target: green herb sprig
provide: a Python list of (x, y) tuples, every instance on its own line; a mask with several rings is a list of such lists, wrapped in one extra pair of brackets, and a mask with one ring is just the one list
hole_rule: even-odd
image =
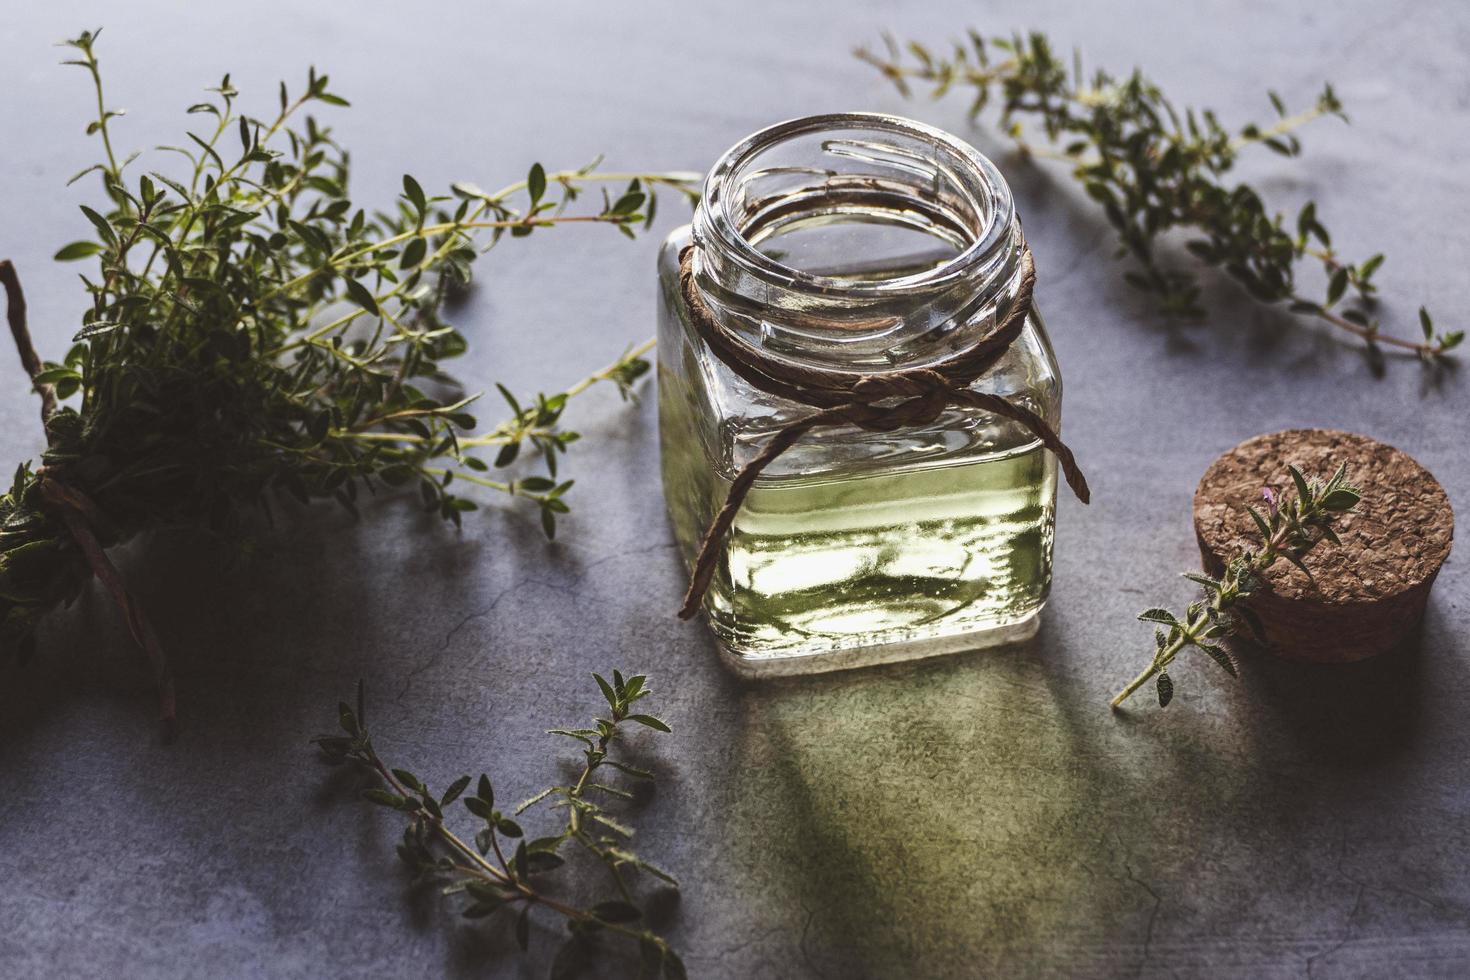
[[(1381, 252), (1355, 264), (1339, 256), (1313, 202), (1306, 203), (1292, 221), (1268, 210), (1257, 189), (1228, 177), (1242, 151), (1258, 145), (1292, 158), (1302, 151), (1295, 129), (1323, 115), (1347, 118), (1332, 86), (1326, 85), (1311, 108), (1292, 115), (1276, 92), (1267, 93), (1278, 118), (1269, 125), (1251, 123), (1231, 132), (1211, 109), (1179, 108), (1138, 69), (1122, 80), (1100, 70), (1085, 77), (1079, 56), (1068, 68), (1042, 33), (988, 39), (974, 32), (943, 56), (914, 41), (901, 48), (888, 36), (884, 54), (861, 48), (855, 54), (882, 72), (907, 97), (911, 81), (929, 84), (935, 99), (956, 88), (972, 89), (971, 118), (998, 101), (1001, 126), (1026, 154), (1063, 160), (1118, 233), (1121, 254), (1133, 257), (1139, 267), (1124, 274), (1129, 284), (1156, 297), (1164, 313), (1189, 318), (1203, 317), (1197, 276), (1160, 258), (1160, 237), (1176, 228), (1199, 232), (1185, 247), (1205, 263), (1221, 268), (1263, 304), (1285, 303), (1292, 313), (1314, 317), (1360, 339), (1376, 372), (1382, 368), (1382, 345), (1405, 350), (1433, 363), (1463, 342), (1464, 330), (1437, 331), (1428, 310), (1419, 308), (1419, 339), (1384, 333), (1374, 312), (1377, 290), (1373, 277), (1385, 259)], [(1316, 262), (1326, 275), (1325, 293), (1308, 296), (1297, 283), (1298, 267)], [(1033, 119), (1049, 145), (1037, 146), (1028, 140), (1021, 118)]]
[(1191, 647), (1200, 650), (1234, 678), (1238, 670), (1230, 654), (1217, 642), (1242, 632), (1242, 627), (1258, 640), (1264, 640), (1263, 624), (1249, 606), (1250, 596), (1265, 586), (1263, 575), (1279, 559), (1298, 567), (1316, 585), (1303, 558), (1322, 541), (1341, 544), (1332, 524), (1344, 514), (1353, 511), (1361, 500), (1361, 492), (1348, 483), (1346, 465), (1342, 464), (1325, 483), (1307, 479), (1295, 465), (1286, 467), (1295, 492), (1278, 496), (1267, 487), (1262, 493), (1268, 510), (1264, 515), (1253, 505), (1245, 505), (1261, 536), (1261, 547), (1236, 554), (1227, 562), (1224, 575), (1219, 580), (1197, 572), (1183, 575), (1202, 587), (1202, 598), (1190, 604), (1181, 618), (1163, 608), (1149, 608), (1138, 619), (1155, 624), (1155, 651), (1151, 664), (1114, 697), (1110, 705), (1116, 709), (1150, 680), (1155, 680), (1159, 706), (1166, 707), (1173, 698), (1174, 686), (1167, 669), (1180, 652)]
[[(445, 297), (466, 287), (477, 255), (501, 242), (563, 225), (606, 225), (629, 237), (652, 224), (660, 189), (693, 198), (695, 174), (600, 172), (589, 166), (553, 172), (534, 164), (524, 178), (493, 192), (462, 182), (435, 196), (404, 174), (401, 195), (385, 210), (362, 207), (348, 195), (349, 153), (309, 110), (348, 105), (314, 69), (294, 93), (282, 82), (276, 110), (262, 117), (244, 111), (228, 75), (188, 112), (205, 123), (145, 174), (114, 149), (112, 127), (121, 113), (107, 106), (95, 51), (96, 31), (66, 42), (93, 83), (98, 114), (86, 129), (101, 141), (102, 159), (73, 178), (99, 174), (106, 204), (80, 208), (93, 235), (60, 248), (58, 261), (96, 260), (81, 278), (90, 299), (72, 346), (60, 361), (42, 361), (31, 343), (19, 278), (10, 262), (0, 263), (13, 336), (40, 400), (48, 444), (39, 469), (23, 463), (0, 503), (0, 652), (24, 655), (32, 648), (35, 624), (52, 608), (75, 597), (93, 574), (109, 587), (166, 689), (167, 671), (146, 621), (107, 559), (106, 549), (152, 528), (192, 525), (230, 541), (243, 540), (252, 514), (270, 515), (281, 494), (306, 502), (329, 497), (355, 515), (363, 495), (415, 484), (427, 509), (457, 525), (478, 503), (456, 492), (461, 484), (503, 493), (537, 507), (545, 533), (553, 535), (571, 485), (556, 464), (578, 435), (560, 427), (567, 400), (603, 380), (627, 394), (648, 368), (646, 343), (562, 392), (519, 400), (502, 386), (510, 417), (476, 435), (470, 395), (443, 365), (466, 350), (468, 339), (442, 316)], [(524, 455), (540, 458), (543, 473), (491, 475)], [(619, 188), (582, 207), (594, 182)], [(165, 721), (172, 716), (171, 695), (163, 695)]]
[[(638, 944), (643, 976), (685, 980), (685, 967), (668, 942), (642, 924), (644, 917), (630, 882), (630, 873), (644, 872), (670, 887), (678, 887), (672, 876), (638, 856), (629, 845), (634, 832), (606, 809), (602, 800), (631, 800), (628, 790), (605, 781), (608, 769), (639, 781), (653, 780), (653, 774), (611, 755), (611, 747), (630, 723), (668, 734), (670, 727), (656, 716), (633, 710), (634, 705), (652, 693), (643, 674), (626, 677), (614, 670), (611, 681), (593, 673), (609, 711), (586, 729), (554, 729), (548, 732), (580, 743), (584, 762), (576, 780), (541, 790), (508, 813), (498, 808), (491, 778), (481, 773), (470, 796), (471, 777), (464, 774), (436, 795), (411, 771), (389, 767), (376, 752), (365, 724), (363, 689), (359, 683), (355, 708), (343, 702), (337, 708), (342, 735), (324, 735), (313, 740), (329, 763), (353, 763), (381, 779), (381, 785), (363, 790), (362, 798), (405, 815), (409, 821), (396, 852), (418, 879), (438, 884), (444, 895), (466, 898), (461, 914), (468, 920), (513, 915), (515, 938), (523, 951), (529, 948), (532, 909), (543, 908), (563, 919), (570, 936), (556, 955), (552, 976), (569, 976), (596, 955), (595, 937), (606, 932)], [(585, 907), (567, 902), (547, 892), (546, 880), (569, 866), (561, 850), (573, 843), (605, 868), (615, 893), (610, 898)], [(529, 839), (516, 817), (547, 800), (565, 812), (565, 824), (552, 835)], [(458, 800), (477, 823), (472, 845), (449, 828), (446, 810)]]

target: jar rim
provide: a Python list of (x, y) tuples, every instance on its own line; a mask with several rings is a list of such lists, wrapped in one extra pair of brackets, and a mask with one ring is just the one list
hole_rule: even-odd
[[(715, 239), (723, 253), (719, 260), (736, 262), (745, 273), (783, 288), (844, 295), (854, 298), (891, 296), (913, 290), (943, 290), (993, 265), (997, 255), (1012, 250), (1015, 221), (1014, 202), (1007, 183), (992, 161), (969, 143), (944, 130), (902, 116), (873, 112), (842, 112), (797, 117), (763, 128), (741, 140), (721, 155), (705, 179), (694, 227), (700, 238)], [(756, 247), (745, 234), (732, 210), (733, 194), (726, 191), (754, 157), (788, 140), (822, 131), (843, 129), (909, 136), (942, 146), (970, 169), (954, 176), (969, 178), (985, 198), (984, 225), (965, 248), (930, 269), (897, 277), (858, 281), (808, 272), (782, 263)]]

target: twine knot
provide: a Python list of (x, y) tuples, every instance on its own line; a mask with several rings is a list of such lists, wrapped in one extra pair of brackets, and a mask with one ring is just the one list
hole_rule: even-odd
[[(953, 386), (943, 375), (931, 369), (919, 369), (883, 375), (865, 375), (854, 383), (849, 393), (851, 404), (840, 406), (842, 419), (866, 430), (884, 432), (932, 423), (948, 408)], [(878, 403), (895, 398), (908, 399), (896, 404), (883, 406)]]
[(849, 424), (868, 431), (888, 432), (931, 424), (950, 408), (964, 405), (1019, 422), (1057, 457), (1069, 486), (1084, 504), (1091, 498), (1087, 483), (1071, 452), (1043, 417), (998, 395), (971, 390), (971, 384), (995, 366), (1020, 334), (1031, 310), (1036, 271), (1029, 247), (1022, 246), (1020, 287), (1002, 323), (971, 346), (952, 354), (933, 366), (853, 377), (850, 373), (820, 369), (775, 359), (733, 335), (710, 309), (693, 277), (693, 244), (681, 254), (679, 283), (693, 327), (712, 352), (735, 373), (761, 391), (817, 408), (814, 413), (780, 427), (759, 454), (744, 465), (733, 481), (725, 502), (702, 541), (679, 617), (687, 620), (696, 614), (716, 568), (720, 545), (751, 486), (766, 466), (813, 428)]

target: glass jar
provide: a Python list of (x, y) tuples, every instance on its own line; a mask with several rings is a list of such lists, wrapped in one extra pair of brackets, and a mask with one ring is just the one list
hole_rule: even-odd
[[(691, 225), (675, 230), (661, 248), (658, 380), (663, 485), (677, 541), (691, 564), (736, 475), (784, 425), (816, 409), (753, 387), (715, 356), (692, 323), (679, 277), (681, 256), (692, 243), (692, 287), (721, 324), (747, 345), (783, 362), (863, 375), (932, 365), (991, 331), (1007, 314), (1020, 286), (1024, 241), (1008, 187), (993, 164), (968, 144), (935, 128), (894, 116), (847, 112), (792, 120), (760, 131), (729, 149), (709, 174)], [(812, 430), (771, 463), (754, 482), (724, 539), (703, 608), (722, 654), (743, 673), (780, 674), (836, 669), (1014, 642), (1033, 636), (1051, 584), (1057, 461), (1025, 425), (970, 407), (951, 407), (931, 423), (884, 433), (846, 425)], [(1002, 396), (1059, 428), (1062, 383), (1051, 347), (1034, 307), (1019, 337), (972, 389)]]

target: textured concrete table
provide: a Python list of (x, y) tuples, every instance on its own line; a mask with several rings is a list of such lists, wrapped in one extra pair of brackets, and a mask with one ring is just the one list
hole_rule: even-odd
[[(273, 105), (275, 81), (317, 64), (356, 105), (336, 125), (353, 152), (361, 201), (389, 201), (405, 169), (431, 184), (514, 180), (532, 160), (573, 166), (603, 151), (612, 167), (701, 168), (741, 135), (783, 116), (847, 108), (903, 111), (970, 136), (1009, 174), (1044, 275), (1039, 293), (1067, 380), (1067, 434), (1094, 482), (1093, 507), (1062, 497), (1055, 592), (1040, 637), (1026, 648), (797, 683), (747, 687), (723, 673), (703, 632), (672, 617), (683, 579), (662, 517), (652, 399), (625, 410), (608, 391), (575, 405), (575, 513), (549, 548), (526, 513), (493, 509), (457, 534), (427, 523), (404, 501), (375, 505), (359, 527), (326, 506), (265, 537), (255, 563), (233, 569), (209, 546), (166, 538), (133, 547), (122, 560), (174, 654), (184, 736), (166, 749), (153, 738), (146, 678), (110, 606), (94, 595), (49, 623), (35, 664), (0, 671), (0, 972), (8, 976), (543, 976), (556, 933), (538, 926), (527, 961), (503, 931), (466, 924), (431, 895), (411, 899), (391, 851), (399, 822), (353, 801), (350, 785), (316, 763), (305, 739), (331, 724), (335, 700), (365, 677), (381, 748), (436, 779), (485, 767), (513, 797), (553, 776), (546, 726), (579, 720), (596, 706), (587, 671), (621, 665), (650, 671), (676, 733), (651, 750), (662, 781), (638, 821), (642, 849), (686, 882), (666, 925), (695, 976), (726, 978), (1022, 975), (1463, 976), (1470, 972), (1470, 607), (1463, 556), (1451, 557), (1413, 656), (1332, 671), (1250, 659), (1238, 684), (1208, 665), (1181, 666), (1176, 704), (1112, 716), (1105, 701), (1149, 651), (1137, 608), (1188, 595), (1175, 573), (1198, 560), (1188, 518), (1193, 481), (1217, 452), (1263, 429), (1322, 425), (1360, 430), (1408, 450), (1439, 476), (1462, 514), (1470, 514), (1466, 372), (1434, 375), (1403, 361), (1374, 381), (1359, 353), (1219, 289), (1207, 326), (1166, 328), (1120, 280), (1108, 229), (1062, 175), (1019, 160), (963, 116), (963, 101), (904, 103), (847, 52), (887, 28), (941, 42), (964, 28), (1040, 27), (1120, 70), (1141, 63), (1182, 98), (1215, 103), (1231, 121), (1268, 115), (1268, 84), (1299, 106), (1334, 80), (1354, 121), (1312, 126), (1300, 164), (1265, 155), (1245, 168), (1285, 207), (1316, 195), (1340, 245), (1357, 256), (1384, 249), (1388, 317), (1408, 326), (1421, 299), (1452, 321), (1465, 294), (1470, 12), (1452, 3), (1266, 4), (931, 3), (568, 5), (241, 4), (227, 16), (207, 4), (25, 5), (0, 24), (5, 187), (0, 252), (19, 262), (43, 350), (61, 352), (81, 313), (76, 279), (48, 256), (87, 230), (65, 178), (95, 158), (83, 131), (91, 95), (49, 42), (105, 21), (101, 52), (124, 146), (177, 141), (192, 95), (230, 69), (248, 104)], [(654, 239), (632, 244), (594, 228), (509, 243), (485, 261), (479, 293), (458, 315), (473, 343), (464, 376), (523, 389), (562, 385), (652, 331)], [(41, 448), (34, 403), (10, 354), (0, 357), (0, 460), (20, 461)]]

